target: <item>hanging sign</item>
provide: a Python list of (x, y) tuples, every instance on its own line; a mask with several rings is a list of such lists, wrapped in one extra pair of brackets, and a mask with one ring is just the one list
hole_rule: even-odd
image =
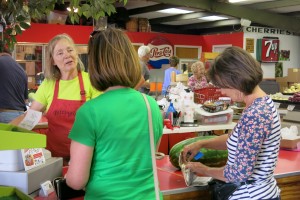
[(279, 58), (279, 39), (276, 37), (264, 37), (261, 39), (257, 39), (257, 43), (256, 56), (258, 61), (263, 62), (278, 62)]
[(148, 44), (151, 50), (150, 53), (150, 57), (149, 64), (154, 68), (159, 69), (161, 68), (163, 64), (169, 64), (169, 59), (172, 55), (173, 57), (174, 48), (172, 44), (166, 38), (159, 36), (157, 36), (149, 41)]
[(279, 40), (277, 37), (276, 39), (272, 38), (263, 38), (262, 41), (262, 48), (261, 61), (264, 62), (278, 62), (279, 58)]

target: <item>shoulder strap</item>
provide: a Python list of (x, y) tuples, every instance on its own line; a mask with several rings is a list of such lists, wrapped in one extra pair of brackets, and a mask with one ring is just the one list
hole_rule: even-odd
[(142, 93), (142, 95), (145, 101), (147, 107), (148, 113), (149, 132), (150, 136), (151, 155), (152, 161), (153, 172), (154, 178), (155, 190), (156, 200), (158, 200), (160, 199), (158, 183), (158, 179), (155, 155), (155, 149), (154, 138), (153, 129), (152, 114), (150, 106), (147, 98), (145, 94)]

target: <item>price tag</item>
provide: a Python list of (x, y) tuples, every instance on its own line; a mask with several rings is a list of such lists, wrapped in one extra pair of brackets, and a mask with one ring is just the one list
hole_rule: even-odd
[(48, 180), (40, 184), (41, 188), (40, 193), (39, 191), (39, 196), (44, 197), (48, 197), (49, 194), (53, 192), (54, 192), (54, 188), (51, 182), (51, 181)]
[(293, 111), (293, 110), (295, 107), (295, 105), (288, 105), (287, 110), (289, 111)]
[(281, 103), (275, 102), (274, 103), (274, 104), (277, 110), (279, 108)]

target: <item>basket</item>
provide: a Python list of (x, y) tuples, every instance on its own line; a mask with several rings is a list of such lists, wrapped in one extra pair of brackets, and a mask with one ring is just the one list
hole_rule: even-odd
[(194, 103), (198, 104), (202, 104), (206, 101), (210, 100), (211, 101), (215, 101), (219, 99), (219, 97), (222, 97), (221, 89), (216, 87), (208, 87), (206, 88), (205, 88), (194, 90)]
[(130, 32), (137, 32), (138, 30), (138, 18), (130, 18), (130, 19), (126, 24), (126, 30)]

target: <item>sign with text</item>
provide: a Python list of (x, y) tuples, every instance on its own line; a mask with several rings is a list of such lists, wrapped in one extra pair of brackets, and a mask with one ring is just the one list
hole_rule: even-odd
[(24, 166), (25, 170), (26, 171), (41, 165), (44, 164), (45, 164), (45, 158), (43, 153), (42, 148), (34, 148), (30, 149), (22, 149), (21, 152)]
[(279, 58), (279, 39), (277, 38), (265, 37), (261, 39), (258, 39), (257, 42), (257, 60), (263, 62), (278, 62)]
[(263, 38), (262, 41), (262, 50), (261, 61), (264, 62), (278, 62), (279, 58), (279, 39), (267, 38)]
[(174, 48), (172, 44), (166, 38), (159, 36), (152, 38), (148, 43), (149, 48), (150, 46), (150, 59), (149, 64), (153, 67), (157, 69), (160, 69), (163, 64), (169, 64), (169, 59), (174, 53)]

